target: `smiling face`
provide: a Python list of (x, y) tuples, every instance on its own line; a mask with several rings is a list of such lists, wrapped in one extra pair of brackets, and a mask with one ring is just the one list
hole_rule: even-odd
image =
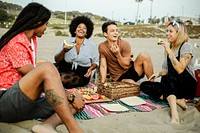
[(107, 28), (107, 32), (104, 32), (104, 36), (106, 37), (108, 41), (112, 41), (113, 42), (117, 41), (117, 40), (119, 36), (119, 30), (117, 26), (113, 24), (109, 25)]
[(169, 25), (167, 28), (166, 33), (166, 35), (168, 42), (173, 43), (175, 42), (178, 36), (177, 28), (172, 26), (173, 25)]
[(85, 37), (87, 33), (87, 28), (85, 24), (82, 23), (78, 25), (76, 29), (76, 36), (80, 38), (85, 38)]

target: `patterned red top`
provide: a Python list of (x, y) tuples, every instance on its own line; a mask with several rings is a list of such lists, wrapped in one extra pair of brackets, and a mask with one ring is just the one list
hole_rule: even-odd
[[(22, 32), (10, 40), (0, 51), (0, 89), (3, 88), (8, 89), (21, 78), (22, 78), (22, 76), (16, 69), (24, 66), (29, 64), (33, 64), (33, 49), (31, 48), (31, 44), (26, 35)], [(33, 40), (35, 48), (35, 50), (37, 46), (36, 37), (32, 37)]]

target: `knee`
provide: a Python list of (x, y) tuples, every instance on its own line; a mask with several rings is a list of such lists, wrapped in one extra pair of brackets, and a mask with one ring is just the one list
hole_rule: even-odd
[(138, 57), (146, 61), (151, 61), (151, 58), (149, 54), (145, 52), (143, 52), (139, 54)]
[(41, 67), (45, 69), (55, 69), (55, 65), (52, 65), (54, 64), (49, 62), (45, 62), (39, 65), (41, 66)]
[(54, 76), (59, 75), (59, 74), (54, 64), (53, 64), (49, 62), (45, 62), (43, 63), (38, 66), (38, 70), (39, 68), (40, 70), (43, 74), (44, 75), (53, 75)]

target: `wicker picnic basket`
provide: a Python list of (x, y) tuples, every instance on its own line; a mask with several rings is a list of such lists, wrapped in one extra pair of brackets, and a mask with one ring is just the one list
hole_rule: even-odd
[(114, 100), (126, 97), (133, 96), (139, 96), (140, 92), (140, 88), (135, 86), (134, 84), (123, 82), (107, 82), (103, 84), (98, 84), (98, 87), (97, 92), (100, 94), (104, 95), (109, 98), (113, 100)]

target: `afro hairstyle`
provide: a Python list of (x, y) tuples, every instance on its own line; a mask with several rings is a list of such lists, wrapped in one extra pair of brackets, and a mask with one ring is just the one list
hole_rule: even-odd
[(78, 16), (74, 18), (71, 22), (69, 26), (69, 31), (72, 37), (75, 37), (76, 36), (75, 32), (77, 27), (78, 27), (78, 25), (82, 23), (86, 25), (87, 29), (87, 32), (85, 37), (87, 38), (87, 39), (91, 37), (92, 34), (94, 29), (94, 25), (90, 18), (89, 18), (85, 16)]

